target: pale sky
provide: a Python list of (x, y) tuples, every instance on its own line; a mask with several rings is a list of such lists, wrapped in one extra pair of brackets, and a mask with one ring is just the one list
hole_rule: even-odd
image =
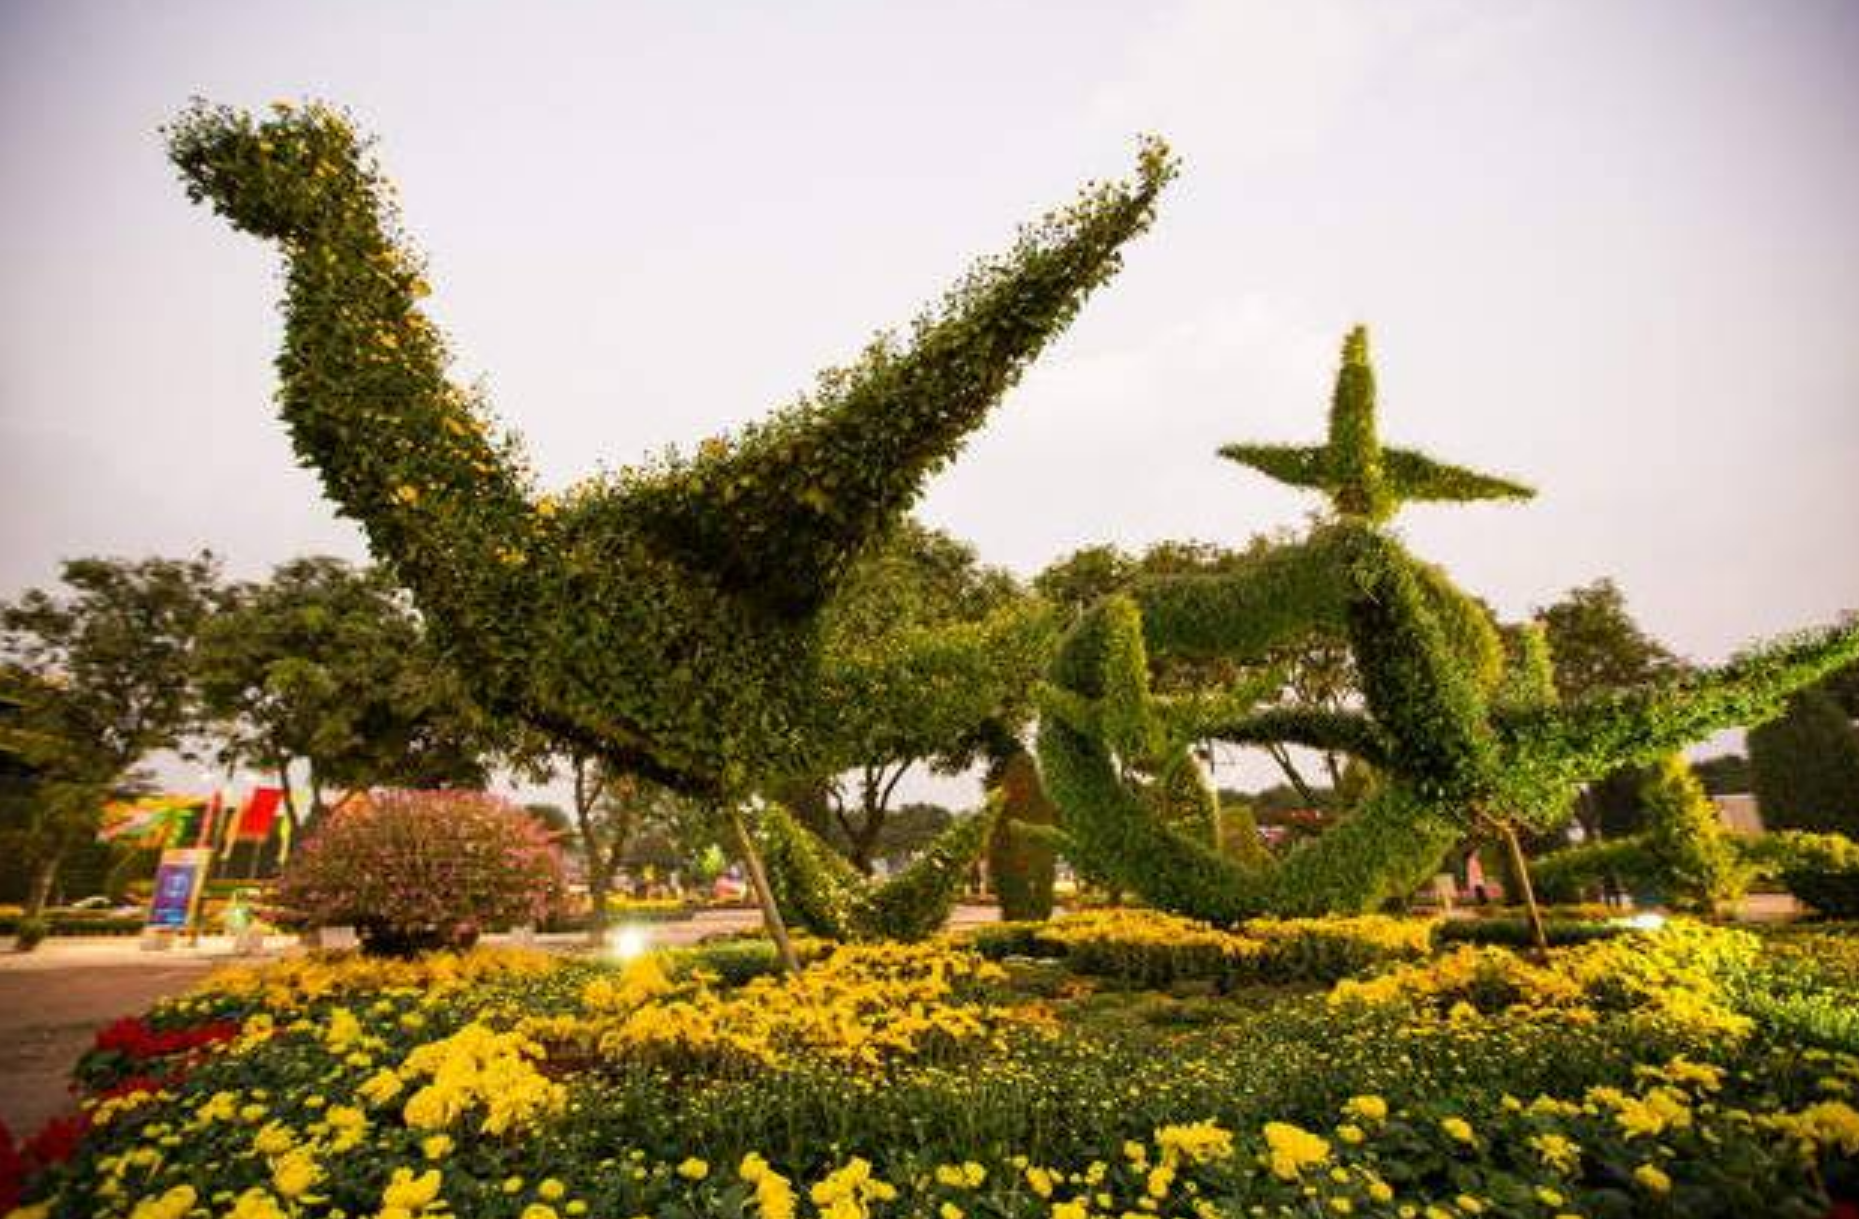
[(346, 105), (379, 140), (466, 378), (481, 377), (550, 486), (754, 419), (941, 293), (966, 265), (1089, 178), (1127, 172), (1139, 132), (1163, 133), (1185, 162), (1154, 230), (923, 501), (922, 516), (1025, 575), (1083, 543), (1224, 540), (1299, 523), (1312, 502), (1214, 457), (1222, 442), (1317, 438), (1342, 330), (1359, 319), (1373, 328), (1386, 438), (1541, 487), (1529, 505), (1413, 509), (1401, 522), (1412, 545), (1512, 617), (1602, 575), (1616, 578), (1645, 627), (1696, 661), (1859, 605), (1859, 3), (1692, 0), (1083, 4), (108, 3), (0, 1), (0, 598), (53, 581), (63, 556), (221, 551), (239, 576), (306, 552), (365, 553), (294, 460), (272, 406), (277, 257), (185, 201), (155, 131), (195, 94), (246, 106), (313, 96)]

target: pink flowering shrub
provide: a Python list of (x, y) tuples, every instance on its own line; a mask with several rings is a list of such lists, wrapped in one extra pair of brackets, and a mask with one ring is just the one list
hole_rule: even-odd
[(396, 955), (472, 943), (480, 930), (544, 921), (562, 892), (560, 853), (544, 828), (508, 801), (478, 792), (384, 790), (354, 800), (329, 818), (293, 857), (279, 881), (278, 900), (292, 919), (314, 925), (353, 924), (366, 951)]

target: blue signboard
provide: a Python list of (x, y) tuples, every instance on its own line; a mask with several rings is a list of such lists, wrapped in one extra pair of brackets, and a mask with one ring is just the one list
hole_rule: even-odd
[(177, 930), (186, 928), (211, 854), (209, 849), (174, 849), (164, 851), (158, 866), (148, 922), (150, 927)]

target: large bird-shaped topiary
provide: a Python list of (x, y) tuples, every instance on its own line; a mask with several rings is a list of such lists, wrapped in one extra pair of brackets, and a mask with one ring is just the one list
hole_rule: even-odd
[(280, 406), (301, 461), (316, 468), (339, 510), (362, 523), (374, 552), (393, 567), (484, 702), (627, 769), (704, 798), (735, 800), (775, 775), (808, 770), (820, 615), (853, 558), (898, 518), (1087, 296), (1118, 268), (1120, 246), (1147, 226), (1173, 162), (1159, 142), (1144, 146), (1134, 181), (1092, 186), (1073, 204), (1027, 229), (1006, 255), (978, 265), (899, 343), (878, 339), (851, 368), (826, 373), (811, 397), (731, 436), (556, 496), (537, 495), (510, 442), (493, 438), (478, 400), (448, 380), (446, 346), (418, 304), (428, 290), (420, 264), (399, 240), (387, 187), (344, 115), (322, 105), (278, 105), (264, 118), (197, 103), (170, 128), (170, 150), (194, 201), (208, 201), (237, 227), (279, 244), (288, 264)]
[[(1471, 824), (1549, 824), (1561, 818), (1579, 785), (1629, 764), (1650, 762), (1721, 727), (1755, 723), (1777, 713), (1788, 693), (1859, 655), (1859, 628), (1823, 631), (1753, 650), (1723, 667), (1665, 685), (1570, 705), (1555, 705), (1542, 637), (1526, 629), (1502, 636), (1484, 609), (1404, 548), (1386, 525), (1404, 502), (1527, 497), (1525, 487), (1380, 445), (1366, 333), (1349, 334), (1332, 404), (1328, 444), (1314, 448), (1232, 445), (1222, 455), (1285, 482), (1325, 493), (1332, 510), (1304, 541), (1273, 549), (1240, 574), (1160, 580), (1088, 610), (1060, 648), (1045, 700), (1038, 744), (1050, 794), (1061, 807), (1070, 848), (1084, 868), (1167, 909), (1221, 922), (1259, 914), (1366, 910), (1418, 886)], [(1377, 781), (1363, 805), (1324, 835), (1274, 862), (1243, 862), (1218, 852), (1204, 834), (1184, 833), (1160, 814), (1167, 789), (1204, 787), (1185, 742), (1212, 739), (1243, 743), (1284, 742), (1346, 753), (1371, 765)], [(1253, 706), (1268, 682), (1220, 696), (1170, 700), (1151, 694), (1148, 656), (1221, 656), (1258, 664), (1314, 632), (1346, 636), (1359, 672), (1362, 706), (1348, 712)]]

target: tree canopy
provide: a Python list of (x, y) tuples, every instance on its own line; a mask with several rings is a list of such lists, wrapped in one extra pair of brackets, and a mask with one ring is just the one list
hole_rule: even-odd
[(9, 803), (4, 830), (6, 844), (33, 872), (28, 904), (36, 910), (49, 894), (66, 853), (94, 836), (106, 797), (134, 783), (133, 769), (156, 750), (183, 747), (199, 724), (192, 669), (199, 630), (221, 597), (219, 560), (206, 551), (188, 560), (84, 558), (62, 565), (63, 590), (33, 589), (0, 608), (0, 698), (9, 708), (0, 731), (0, 750), (25, 794)]
[(1827, 685), (1816, 685), (1793, 695), (1783, 716), (1750, 731), (1748, 738), (1751, 776), (1765, 828), (1836, 832), (1859, 837), (1859, 733), (1850, 714)]
[(858, 565), (826, 615), (818, 736), (836, 834), (856, 868), (869, 871), (886, 826), (896, 785), (911, 768), (927, 762), (949, 772), (965, 769), (996, 735), (1016, 735), (1031, 717), (1033, 688), (1048, 662), (1056, 633), (1045, 606), (1028, 598), (1008, 572), (980, 564), (972, 547), (909, 520)]
[(294, 762), (307, 766), (312, 801), (307, 816), (320, 816), (326, 790), (389, 786), (420, 788), (481, 786), (486, 777), (486, 756), (493, 744), (491, 724), (473, 706), (459, 677), (428, 641), (423, 624), (391, 579), (380, 569), (358, 569), (334, 557), (306, 557), (284, 563), (265, 581), (238, 585), (229, 591), (226, 606), (204, 623), (194, 666), (203, 707), (219, 743), (221, 761), (264, 770), (290, 790), (286, 773)]

